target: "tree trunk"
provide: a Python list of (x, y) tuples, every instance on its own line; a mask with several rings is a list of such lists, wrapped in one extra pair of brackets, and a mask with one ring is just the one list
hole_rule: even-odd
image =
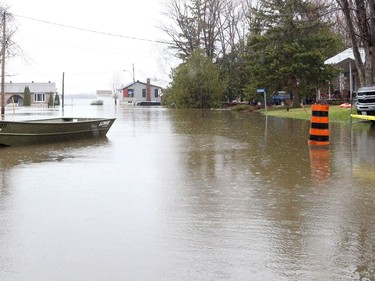
[(359, 85), (362, 86), (366, 85), (366, 77), (365, 73), (366, 73), (364, 64), (361, 57), (360, 52), (359, 46), (356, 33), (355, 30), (353, 17), (351, 15), (351, 8), (349, 4), (348, 0), (337, 0), (338, 5), (340, 6), (343, 12), (348, 27), (351, 40), (352, 44), (353, 52), (359, 78)]
[[(342, 11), (345, 17), (351, 40), (357, 69), (359, 77), (359, 82), (360, 86), (369, 86), (375, 84), (375, 5), (374, 0), (356, 0), (352, 1), (348, 0), (336, 0)], [(360, 53), (360, 47), (364, 48), (365, 60), (363, 63)]]
[(370, 53), (371, 63), (372, 68), (371, 69), (371, 85), (374, 85), (375, 83), (375, 45), (374, 47), (375, 41), (375, 5), (374, 1), (369, 1), (370, 19), (369, 23), (370, 27), (369, 26), (370, 31), (370, 35), (371, 49)]

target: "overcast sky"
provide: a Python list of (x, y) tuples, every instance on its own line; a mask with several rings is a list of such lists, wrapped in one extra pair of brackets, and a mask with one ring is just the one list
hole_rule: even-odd
[[(164, 0), (139, 0), (133, 1), (125, 0), (121, 1), (117, 0), (96, 1), (68, 0), (62, 1), (40, 0), (27, 1), (23, 0), (8, 0), (7, 4), (11, 13), (15, 15), (15, 24), (17, 30), (13, 40), (22, 48), (24, 55), (20, 57), (9, 59), (6, 64), (6, 81), (21, 82), (55, 82), (59, 93), (61, 93), (63, 71), (65, 75), (65, 93), (94, 93), (98, 90), (112, 90), (112, 80), (120, 79), (123, 84), (131, 83), (133, 79), (132, 75), (134, 63), (135, 79), (144, 82), (149, 78), (153, 84), (165, 86), (168, 79), (171, 67), (176, 66), (176, 60), (169, 56), (166, 51), (166, 45), (153, 42), (159, 40), (167, 40), (166, 35), (158, 28), (161, 22), (167, 20), (162, 17), (163, 8), (161, 4)], [(146, 39), (151, 41), (139, 40), (130, 38)], [(120, 36), (106, 35), (102, 33), (112, 34)], [(82, 31), (89, 30), (97, 32)], [(75, 27), (69, 28), (63, 26)]]

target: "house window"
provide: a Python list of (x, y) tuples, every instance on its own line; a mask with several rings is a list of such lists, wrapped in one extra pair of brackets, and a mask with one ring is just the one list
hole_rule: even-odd
[(154, 92), (154, 97), (157, 98), (159, 97), (159, 93), (158, 89), (155, 89)]
[(146, 89), (142, 89), (142, 97), (145, 98), (146, 98)]
[(45, 102), (45, 94), (34, 94), (34, 101), (37, 102)]
[(134, 97), (134, 89), (128, 89), (128, 97)]

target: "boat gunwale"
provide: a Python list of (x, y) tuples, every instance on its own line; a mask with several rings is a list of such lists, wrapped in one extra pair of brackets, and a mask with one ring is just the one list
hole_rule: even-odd
[(40, 119), (24, 120), (0, 120), (0, 124), (8, 124), (6, 123), (15, 124), (21, 124), (21, 125), (26, 123), (29, 124), (41, 125), (52, 124), (68, 124), (87, 123), (94, 122), (111, 120), (115, 120), (117, 118), (112, 117), (108, 118), (97, 118), (77, 117), (59, 117), (55, 118)]

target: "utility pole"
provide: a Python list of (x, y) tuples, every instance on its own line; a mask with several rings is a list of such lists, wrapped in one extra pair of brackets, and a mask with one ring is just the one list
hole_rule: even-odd
[(63, 72), (62, 77), (62, 116), (64, 116), (64, 84), (65, 76), (65, 72)]
[(2, 41), (3, 39), (2, 46), (2, 55), (1, 62), (2, 60), (1, 73), (2, 77), (1, 78), (1, 115), (4, 116), (5, 112), (5, 65), (6, 45), (6, 13), (4, 10), (3, 17), (3, 28)]
[(132, 72), (133, 76), (132, 74), (133, 78), (133, 100), (135, 97), (135, 82), (134, 67), (134, 62), (132, 65)]

